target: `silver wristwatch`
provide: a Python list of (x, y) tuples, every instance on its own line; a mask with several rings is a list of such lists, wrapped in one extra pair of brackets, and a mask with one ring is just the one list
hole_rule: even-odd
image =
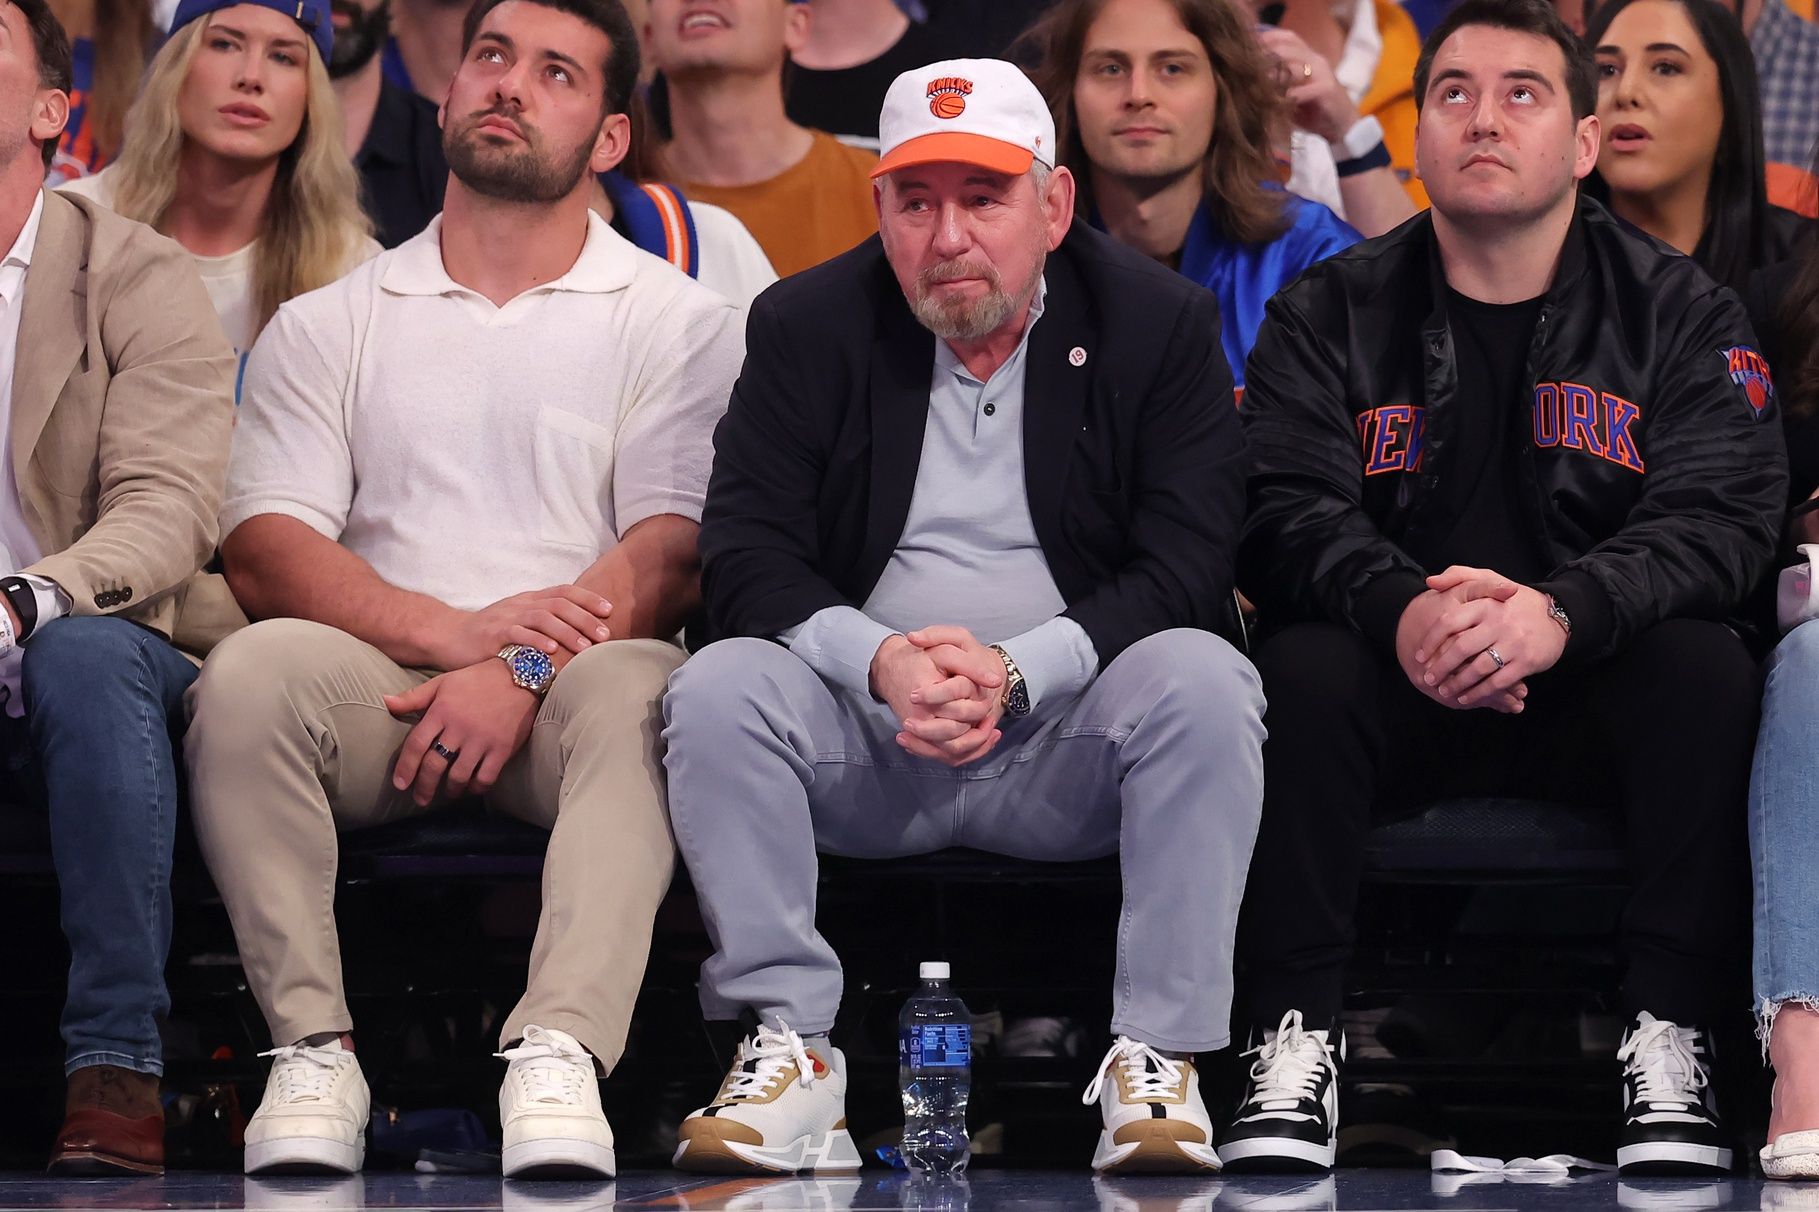
[(1024, 676), (1010, 655), (1000, 645), (991, 645), (991, 650), (999, 656), (1005, 669), (1006, 681), (1002, 702), (1004, 715), (1013, 719), (1027, 717), (1033, 709)]
[(1564, 608), (1553, 595), (1549, 594), (1546, 597), (1548, 614), (1563, 630), (1570, 638), (1572, 628), (1570, 617)]
[(515, 684), (541, 698), (546, 694), (555, 679), (557, 671), (549, 655), (535, 648), (522, 645), (508, 645), (499, 652), (498, 657), (505, 662)]

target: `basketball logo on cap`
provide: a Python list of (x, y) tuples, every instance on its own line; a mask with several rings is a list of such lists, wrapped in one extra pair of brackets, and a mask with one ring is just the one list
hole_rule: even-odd
[(966, 109), (967, 97), (974, 89), (973, 81), (964, 78), (950, 76), (938, 78), (930, 82), (927, 89), (930, 111), (936, 118), (953, 119), (962, 115)]

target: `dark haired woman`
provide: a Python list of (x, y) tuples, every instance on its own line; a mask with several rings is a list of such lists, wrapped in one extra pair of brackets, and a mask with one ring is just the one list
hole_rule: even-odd
[(1586, 36), (1596, 55), (1602, 144), (1596, 170), (1586, 187), (1622, 218), (1694, 258), (1718, 281), (1742, 291), (1751, 273), (1789, 257), (1810, 223), (1799, 215), (1768, 205), (1758, 84), (1751, 48), (1731, 12), (1709, 0), (1615, 0), (1597, 9)]

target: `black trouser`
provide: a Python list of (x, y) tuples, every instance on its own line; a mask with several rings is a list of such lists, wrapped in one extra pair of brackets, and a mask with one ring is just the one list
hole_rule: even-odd
[(1251, 1028), (1273, 1030), (1287, 1009), (1300, 1009), (1310, 1028), (1327, 1027), (1340, 1009), (1366, 837), (1372, 823), (1408, 815), (1441, 798), (1470, 795), (1532, 796), (1617, 815), (1628, 855), (1631, 891), (1621, 925), (1627, 965), (1622, 993), (1626, 1008), (1687, 1024), (1711, 1024), (1730, 994), (1726, 976), (1748, 952), (1746, 789), (1759, 709), (1760, 676), (1744, 645), (1720, 623), (1675, 619), (1641, 633), (1620, 654), (1589, 667), (1554, 671), (1531, 680), (1525, 712), (1511, 717), (1486, 708), (1456, 712), (1417, 692), (1395, 661), (1346, 628), (1327, 624), (1294, 625), (1265, 642), (1255, 656), (1268, 701), (1264, 809), (1240, 922), (1239, 945)]

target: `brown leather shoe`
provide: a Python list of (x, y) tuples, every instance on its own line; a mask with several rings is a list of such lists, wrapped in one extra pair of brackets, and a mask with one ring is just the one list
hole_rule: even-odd
[(47, 1169), (56, 1175), (93, 1177), (162, 1174), (164, 1169), (164, 1118), (158, 1098), (159, 1077), (101, 1064), (77, 1070), (69, 1079), (65, 1118)]

